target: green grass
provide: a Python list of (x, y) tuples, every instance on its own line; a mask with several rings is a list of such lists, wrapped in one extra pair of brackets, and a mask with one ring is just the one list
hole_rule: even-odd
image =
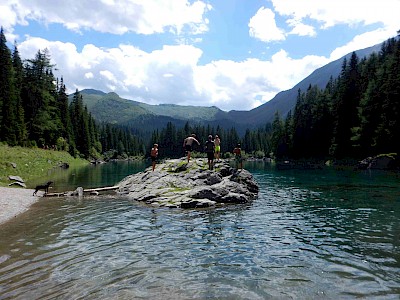
[[(74, 159), (69, 153), (60, 151), (46, 150), (35, 148), (11, 147), (0, 144), (0, 186), (7, 186), (11, 182), (8, 178), (9, 175), (20, 176), (25, 182), (32, 179), (44, 176), (52, 168), (57, 167), (62, 163), (67, 163), (71, 166), (80, 166), (87, 165), (89, 162), (83, 159)], [(11, 165), (13, 163), (17, 164), (15, 168)]]

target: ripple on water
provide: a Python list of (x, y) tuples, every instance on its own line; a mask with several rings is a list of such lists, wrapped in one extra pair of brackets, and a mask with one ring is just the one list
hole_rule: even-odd
[(365, 189), (359, 195), (353, 183), (351, 187), (352, 201), (344, 201), (350, 193), (328, 186), (329, 176), (324, 177), (324, 182), (305, 177), (296, 177), (292, 174), (256, 173), (255, 177), (260, 184), (260, 197), (251, 204), (228, 206), (204, 210), (156, 209), (121, 198), (100, 197), (95, 200), (61, 199), (43, 200), (24, 220), (23, 216), (13, 228), (5, 227), (8, 233), (0, 245), (0, 298), (80, 299), (136, 299), (235, 299), (302, 298), (306, 299), (368, 297), (397, 298), (400, 284), (399, 204), (380, 196), (378, 204), (375, 197), (369, 203), (365, 198)]

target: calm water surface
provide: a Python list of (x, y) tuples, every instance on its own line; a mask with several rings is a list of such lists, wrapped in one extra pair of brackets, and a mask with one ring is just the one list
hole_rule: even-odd
[[(0, 228), (0, 299), (315, 299), (400, 299), (400, 180), (398, 174), (383, 172), (355, 172), (326, 170), (310, 171), (276, 171), (264, 163), (247, 163), (246, 168), (253, 173), (261, 188), (259, 198), (250, 204), (230, 206), (204, 210), (157, 209), (119, 197), (107, 196), (98, 197), (41, 199), (31, 210)], [(106, 185), (114, 184), (127, 175), (117, 172), (121, 178), (101, 181)], [(129, 170), (141, 167), (130, 165)]]

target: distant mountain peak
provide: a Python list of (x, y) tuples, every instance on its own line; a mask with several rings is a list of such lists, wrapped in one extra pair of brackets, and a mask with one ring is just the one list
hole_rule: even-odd
[(94, 95), (105, 95), (106, 93), (102, 91), (93, 89), (84, 89), (80, 91), (80, 93)]

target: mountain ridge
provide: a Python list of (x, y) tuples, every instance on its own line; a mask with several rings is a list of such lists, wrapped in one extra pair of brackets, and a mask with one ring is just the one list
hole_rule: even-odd
[[(275, 114), (278, 111), (281, 117), (285, 117), (289, 111), (293, 109), (296, 103), (297, 95), (299, 89), (304, 91), (311, 85), (316, 85), (320, 88), (324, 88), (331, 78), (337, 78), (340, 74), (344, 58), (348, 60), (353, 52), (351, 52), (342, 57), (323, 66), (317, 69), (290, 89), (280, 92), (269, 101), (249, 111), (233, 110), (227, 112), (222, 110), (215, 106), (208, 107), (200, 106), (183, 106), (175, 104), (161, 104), (153, 105), (133, 100), (122, 98), (114, 92), (107, 93), (92, 89), (85, 89), (80, 92), (83, 98), (84, 104), (87, 105), (88, 109), (96, 120), (116, 124), (132, 126), (143, 126), (145, 120), (149, 130), (165, 127), (168, 122), (172, 122), (177, 126), (182, 126), (187, 122), (208, 124), (214, 126), (221, 126), (225, 128), (235, 127), (239, 133), (243, 133), (248, 128), (255, 128), (272, 122)], [(382, 44), (378, 44), (367, 48), (354, 51), (359, 58), (369, 57), (373, 52), (379, 52)]]

